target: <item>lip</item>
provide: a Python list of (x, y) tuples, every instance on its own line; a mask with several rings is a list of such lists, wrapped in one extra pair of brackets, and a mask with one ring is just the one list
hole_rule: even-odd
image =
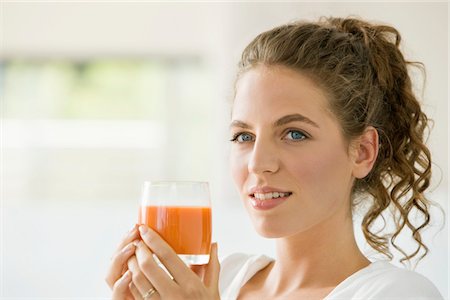
[(292, 192), (285, 190), (283, 190), (268, 186), (254, 186), (256, 187), (252, 187), (249, 191), (249, 196), (251, 196), (255, 194), (256, 193), (268, 193), (272, 192), (287, 193), (292, 193)]
[[(269, 210), (281, 204), (287, 200), (292, 194), (292, 192), (279, 189), (267, 186), (263, 186), (265, 187), (254, 187), (249, 190), (249, 192), (250, 192), (248, 196), (250, 200), (250, 203), (253, 208), (257, 210)], [(271, 193), (269, 192), (290, 193), (290, 195), (283, 197), (276, 198), (265, 200), (261, 200), (254, 197), (255, 192), (256, 193)]]

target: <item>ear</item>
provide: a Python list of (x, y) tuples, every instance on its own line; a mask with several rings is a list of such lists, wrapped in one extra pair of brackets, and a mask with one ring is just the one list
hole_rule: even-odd
[(356, 178), (362, 179), (369, 174), (373, 167), (378, 155), (378, 133), (376, 129), (372, 126), (368, 126), (360, 137), (359, 137), (352, 142), (352, 149), (351, 147), (353, 164), (352, 175)]

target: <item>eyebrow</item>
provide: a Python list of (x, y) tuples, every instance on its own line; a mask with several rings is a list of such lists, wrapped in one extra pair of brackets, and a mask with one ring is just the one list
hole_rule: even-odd
[[(316, 123), (307, 117), (303, 115), (296, 113), (297, 114), (292, 114), (284, 116), (279, 119), (274, 123), (274, 127), (279, 127), (286, 124), (297, 121), (300, 122), (306, 123), (313, 126), (317, 128), (320, 128), (317, 123)], [(250, 129), (252, 127), (251, 126), (239, 120), (234, 120), (230, 125), (230, 127), (238, 127), (246, 129)]]

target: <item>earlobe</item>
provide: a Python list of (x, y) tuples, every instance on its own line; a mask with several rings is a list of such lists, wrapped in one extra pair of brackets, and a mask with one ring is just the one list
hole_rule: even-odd
[(362, 179), (369, 174), (373, 167), (377, 158), (378, 154), (378, 148), (379, 144), (378, 139), (378, 132), (374, 127), (370, 126), (365, 129), (363, 134), (355, 141), (354, 150), (354, 163), (352, 175), (356, 178)]

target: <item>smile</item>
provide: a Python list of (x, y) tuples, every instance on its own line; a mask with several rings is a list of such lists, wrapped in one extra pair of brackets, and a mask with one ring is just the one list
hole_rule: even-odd
[(255, 198), (259, 200), (267, 200), (277, 198), (281, 198), (289, 196), (289, 195), (293, 193), (287, 192), (284, 193), (280, 192), (275, 192), (271, 193), (256, 193), (252, 196)]
[(249, 195), (250, 197), (250, 202), (252, 207), (257, 210), (269, 210), (281, 204), (288, 199), (288, 197), (292, 195), (292, 193), (290, 192), (274, 192), (270, 193), (257, 193)]

